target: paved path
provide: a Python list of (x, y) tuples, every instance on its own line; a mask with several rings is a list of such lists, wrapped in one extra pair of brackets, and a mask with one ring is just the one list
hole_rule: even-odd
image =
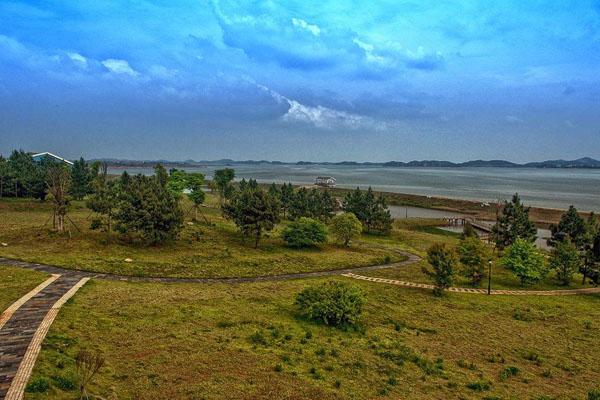
[(22, 399), (25, 387), (29, 378), (42, 344), (43, 340), (59, 309), (88, 279), (76, 273), (70, 272), (62, 275), (54, 275), (36, 288), (11, 305), (3, 314), (5, 321), (0, 329), (0, 399), (11, 400)]
[[(553, 296), (568, 295), (585, 294), (600, 293), (600, 287), (595, 287), (591, 288), (572, 289), (552, 290), (491, 290), (491, 295), (517, 295), (521, 296), (525, 295), (536, 296)], [(436, 289), (434, 285), (410, 282), (391, 279), (358, 275), (351, 272), (342, 274), (344, 276), (349, 278), (373, 282), (389, 284), (400, 286), (427, 289), (431, 290)], [(446, 290), (450, 292), (464, 293), (487, 294), (487, 289), (473, 288), (450, 287)]]

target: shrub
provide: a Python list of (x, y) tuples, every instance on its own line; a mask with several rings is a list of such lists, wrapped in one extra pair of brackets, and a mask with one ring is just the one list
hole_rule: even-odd
[(262, 331), (257, 331), (248, 337), (250, 338), (249, 339), (252, 343), (262, 345), (266, 347), (268, 343), (267, 340)]
[(335, 216), (332, 220), (330, 228), (333, 234), (338, 240), (340, 242), (344, 244), (344, 246), (349, 246), (351, 239), (358, 237), (361, 233), (363, 228), (362, 224), (356, 216), (352, 213), (344, 213)]
[(324, 224), (316, 220), (302, 216), (300, 219), (289, 224), (282, 232), (282, 238), (289, 247), (298, 248), (313, 247), (325, 242), (327, 238), (327, 232)]
[(476, 391), (485, 391), (490, 390), (491, 384), (489, 381), (475, 381), (477, 382), (473, 382), (466, 385), (469, 389)]
[(588, 392), (587, 400), (600, 400), (600, 388), (595, 388), (597, 389), (593, 389)]
[(48, 379), (44, 377), (37, 377), (33, 379), (27, 384), (25, 391), (29, 393), (43, 393), (49, 390), (50, 388), (50, 383)]
[(500, 378), (501, 380), (505, 380), (512, 376), (516, 376), (520, 372), (519, 368), (512, 366), (508, 366), (501, 371)]
[(550, 263), (550, 267), (556, 271), (557, 278), (562, 285), (569, 285), (574, 273), (578, 271), (583, 264), (580, 256), (578, 250), (572, 242), (568, 241), (560, 241), (554, 249), (553, 249)]
[(488, 255), (487, 249), (484, 243), (477, 237), (467, 237), (461, 241), (457, 248), (457, 252), (461, 263), (463, 267), (463, 275), (471, 280), (472, 286), (478, 286), (484, 275), (485, 265)]
[(299, 308), (303, 316), (314, 321), (322, 322), (330, 326), (334, 326), (355, 325), (361, 313), (365, 298), (362, 292), (358, 287), (341, 282), (329, 281), (317, 286), (312, 286), (305, 289), (296, 296), (296, 304)]
[(64, 391), (70, 391), (75, 389), (76, 388), (76, 384), (74, 379), (70, 377), (56, 375), (51, 377), (57, 387)]

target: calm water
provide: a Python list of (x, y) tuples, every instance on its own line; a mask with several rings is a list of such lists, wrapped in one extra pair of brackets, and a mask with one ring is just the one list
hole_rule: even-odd
[[(276, 182), (291, 182), (295, 184), (313, 184), (316, 176), (323, 175), (336, 177), (338, 187), (348, 188), (372, 186), (374, 190), (474, 200), (485, 202), (508, 199), (517, 191), (528, 205), (555, 208), (566, 208), (572, 204), (581, 210), (600, 211), (600, 170), (574, 169), (487, 168), (388, 168), (372, 166), (335, 166), (313, 165), (306, 166), (288, 165), (239, 165), (229, 166), (235, 169), (237, 178), (253, 178), (263, 183)], [(223, 168), (222, 165), (189, 169), (203, 173), (210, 178), (215, 169)], [(152, 169), (127, 167), (129, 173), (152, 173)], [(112, 168), (110, 173), (121, 173), (123, 169)]]

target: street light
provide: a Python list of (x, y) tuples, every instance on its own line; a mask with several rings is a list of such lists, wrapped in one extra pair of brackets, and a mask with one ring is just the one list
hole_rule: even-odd
[(489, 260), (488, 277), (488, 287), (487, 294), (490, 295), (491, 293), (491, 282), (492, 264), (492, 260)]

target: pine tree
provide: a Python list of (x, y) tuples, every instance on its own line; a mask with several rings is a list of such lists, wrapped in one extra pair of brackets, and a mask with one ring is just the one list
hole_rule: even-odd
[(0, 198), (4, 197), (4, 190), (10, 176), (9, 170), (9, 166), (8, 162), (5, 158), (0, 155)]
[(346, 195), (343, 206), (345, 212), (353, 213), (361, 222), (367, 232), (382, 234), (387, 234), (391, 231), (393, 220), (390, 212), (388, 208), (384, 197), (380, 195), (376, 198), (370, 186), (367, 191), (363, 192), (358, 188)]
[(578, 271), (582, 264), (582, 261), (579, 253), (574, 243), (567, 240), (563, 240), (558, 242), (552, 252), (552, 256), (550, 262), (550, 267), (556, 271), (556, 275), (561, 284), (566, 285), (570, 284), (573, 274)]
[(286, 218), (289, 212), (293, 202), (294, 198), (294, 191), (293, 187), (291, 183), (286, 184), (284, 183), (281, 189), (280, 202), (281, 200), (281, 206), (283, 213), (283, 217)]
[(551, 237), (548, 241), (549, 246), (556, 247), (561, 242), (567, 240), (572, 242), (578, 249), (583, 250), (588, 240), (586, 223), (582, 217), (578, 213), (577, 209), (571, 205), (566, 213), (561, 216), (560, 222), (556, 225), (554, 224), (550, 225)]
[(77, 200), (81, 200), (82, 199), (91, 192), (90, 182), (91, 180), (91, 174), (90, 169), (88, 165), (82, 157), (80, 159), (75, 161), (71, 169), (71, 187), (70, 191), (72, 196)]
[(97, 171), (93, 180), (91, 183), (92, 193), (87, 200), (86, 204), (89, 209), (96, 213), (98, 217), (93, 219), (91, 228), (96, 229), (103, 228), (106, 232), (109, 240), (110, 240), (114, 216), (118, 207), (123, 186), (123, 182), (129, 179), (129, 175), (124, 172), (121, 178), (118, 182), (109, 180), (107, 172), (107, 163), (99, 164), (94, 167)]
[(537, 230), (534, 224), (529, 218), (529, 208), (525, 207), (521, 201), (518, 194), (515, 194), (510, 202), (504, 202), (501, 215), (498, 216), (497, 221), (492, 230), (492, 235), (495, 239), (496, 245), (499, 249), (503, 249), (511, 245), (519, 238), (532, 243), (536, 240)]
[(427, 251), (427, 260), (432, 268), (432, 270), (423, 267), (423, 273), (431, 277), (435, 285), (434, 294), (441, 295), (443, 291), (451, 286), (453, 281), (454, 271), (457, 262), (455, 253), (443, 244), (435, 244)]

